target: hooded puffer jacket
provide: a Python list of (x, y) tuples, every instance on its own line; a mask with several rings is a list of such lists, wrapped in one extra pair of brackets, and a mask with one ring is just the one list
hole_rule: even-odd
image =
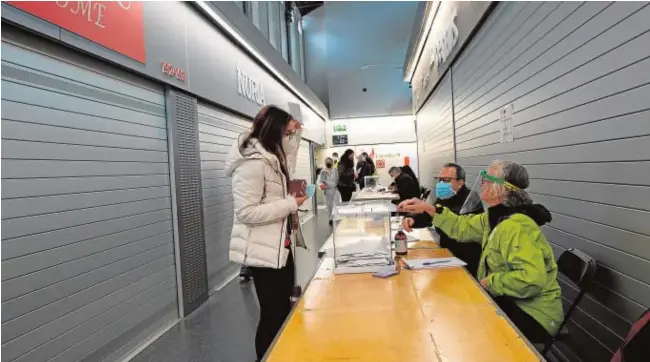
[[(265, 149), (256, 139), (252, 139), (248, 146), (243, 151), (239, 148), (249, 133), (241, 133), (227, 156), (226, 169), (227, 175), (232, 177), (232, 187), (234, 206), (234, 214), (229, 255), (231, 261), (249, 266), (279, 269), (286, 265), (289, 250), (283, 246), (287, 235), (288, 216), (298, 210), (296, 199), (288, 194), (286, 177), (281, 170), (280, 162), (276, 156)], [(302, 130), (299, 130), (285, 147), (285, 151), (290, 175), (294, 173)]]

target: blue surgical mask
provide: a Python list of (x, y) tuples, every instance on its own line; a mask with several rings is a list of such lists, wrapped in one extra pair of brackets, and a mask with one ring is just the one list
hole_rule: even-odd
[(442, 199), (448, 199), (455, 195), (455, 192), (454, 192), (450, 183), (440, 182), (436, 184), (436, 186), (435, 193), (437, 198)]

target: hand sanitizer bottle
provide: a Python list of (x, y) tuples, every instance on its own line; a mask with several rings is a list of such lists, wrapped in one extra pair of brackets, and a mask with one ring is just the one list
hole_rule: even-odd
[(401, 256), (407, 255), (408, 250), (407, 245), (407, 236), (403, 231), (401, 226), (400, 226), (397, 233), (396, 233), (394, 238), (395, 240), (395, 254)]

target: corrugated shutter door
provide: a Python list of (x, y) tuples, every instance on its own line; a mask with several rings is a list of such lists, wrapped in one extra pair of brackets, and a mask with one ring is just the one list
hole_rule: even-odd
[(43, 361), (116, 360), (178, 317), (165, 108), (163, 89), (146, 88), (71, 63), (2, 42), (2, 361)]
[(433, 190), (435, 186), (435, 178), (445, 163), (454, 162), (453, 135), (453, 111), (451, 85), (451, 78), (448, 73), (438, 87), (416, 117), (417, 127), (418, 149), (418, 154), (419, 176), (421, 184)]
[[(313, 178), (312, 163), (310, 153), (310, 149), (311, 145), (309, 141), (303, 139), (300, 143), (300, 148), (298, 153), (295, 172), (293, 176), (294, 179), (306, 179), (308, 184), (313, 183)], [(313, 202), (311, 200), (307, 200), (300, 208), (302, 210), (307, 210), (307, 213), (301, 213), (301, 218), (305, 219), (305, 218), (312, 213), (312, 206)]]
[(238, 266), (229, 261), (229, 246), (233, 221), (233, 202), (231, 186), (231, 178), (225, 175), (225, 164), (227, 153), (240, 133), (250, 128), (252, 122), (212, 106), (199, 104), (198, 110), (199, 118), (199, 139), (200, 143), (205, 231), (208, 285), (211, 290), (220, 285), (238, 270)]
[[(458, 162), (467, 168), (470, 181), (494, 159), (513, 160), (525, 165), (530, 177), (530, 193), (535, 201), (545, 205), (553, 213), (553, 221), (543, 229), (557, 257), (567, 248), (579, 248), (599, 261), (596, 281), (571, 317), (569, 337), (556, 344), (568, 356), (567, 345), (580, 357), (568, 359), (587, 361), (609, 360), (613, 351), (618, 348), (630, 325), (650, 304), (650, 21), (650, 5), (646, 2), (500, 2), (453, 68), (454, 103)], [(510, 104), (514, 105), (513, 126), (514, 142), (500, 143), (499, 110)], [(571, 301), (577, 290), (560, 277), (564, 299)]]

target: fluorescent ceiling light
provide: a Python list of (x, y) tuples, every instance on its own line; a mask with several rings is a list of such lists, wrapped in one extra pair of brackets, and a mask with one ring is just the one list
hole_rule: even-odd
[(226, 19), (225, 19), (211, 8), (203, 1), (195, 1), (194, 3), (203, 11), (207, 14), (224, 30), (231, 36), (273, 74), (282, 81), (283, 84), (288, 88), (325, 121), (329, 118), (326, 116), (295, 88), (291, 82), (269, 62), (232, 27), (230, 25)]
[(428, 7), (429, 10), (425, 16), (424, 26), (422, 31), (417, 41), (416, 50), (412, 56), (412, 61), (408, 65), (408, 71), (406, 76), (404, 80), (407, 82), (411, 82), (413, 76), (418, 63), (419, 63), (419, 59), (424, 47), (427, 38), (434, 21), (437, 11), (440, 5), (440, 1), (436, 1), (433, 5)]

